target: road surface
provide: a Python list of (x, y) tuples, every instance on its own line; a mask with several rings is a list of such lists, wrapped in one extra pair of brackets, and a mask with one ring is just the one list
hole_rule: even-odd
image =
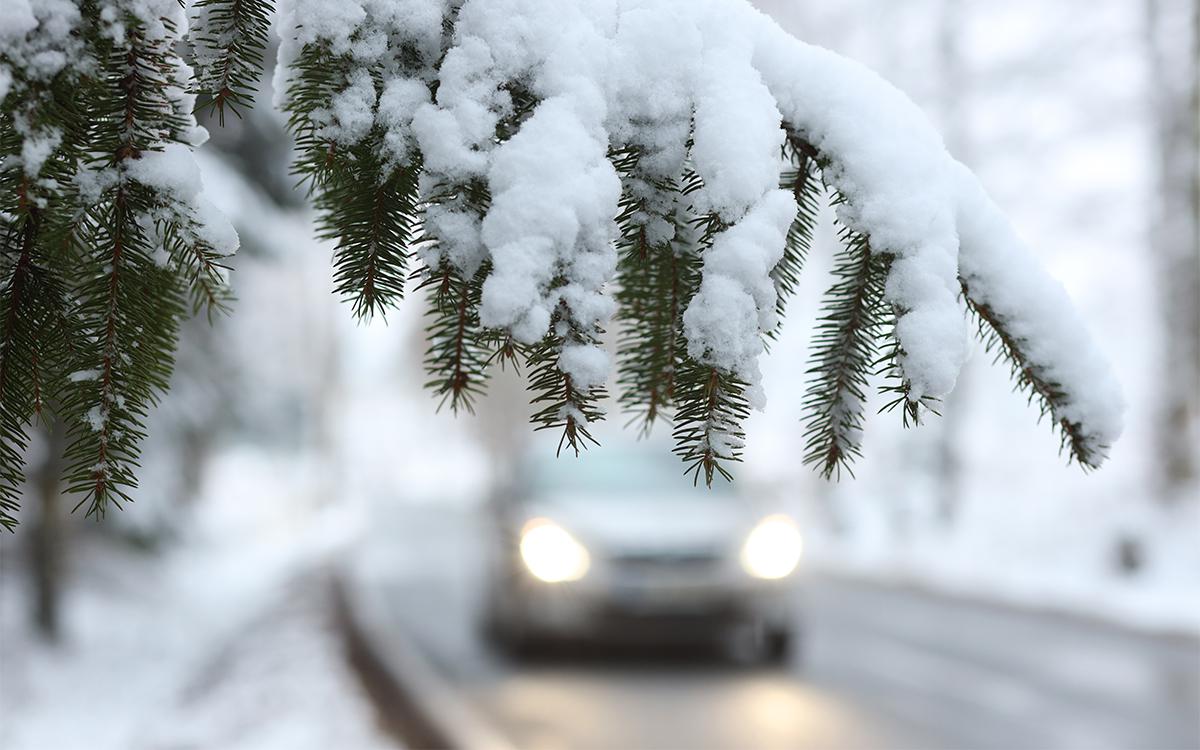
[(803, 655), (782, 669), (729, 664), (714, 653), (629, 653), (592, 648), (518, 664), (491, 652), (477, 637), (475, 622), (480, 565), (477, 523), (466, 516), (431, 511), (407, 515), (404, 531), (389, 536), (394, 572), (379, 589), (390, 616), (468, 702), (516, 747), (528, 749), (736, 748), (741, 749), (934, 748), (1184, 750), (1200, 749), (1200, 642), (1178, 638), (1155, 638), (1080, 619), (1014, 611), (909, 591), (833, 580), (810, 579), (797, 605), (806, 628)]

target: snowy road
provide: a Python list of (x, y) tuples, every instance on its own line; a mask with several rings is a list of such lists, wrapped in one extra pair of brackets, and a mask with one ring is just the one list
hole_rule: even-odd
[(811, 581), (802, 602), (807, 641), (802, 659), (782, 670), (732, 666), (703, 654), (665, 655), (594, 652), (515, 664), (492, 654), (475, 636), (474, 606), (478, 566), (471, 522), (430, 512), (410, 515), (403, 531), (388, 535), (394, 573), (383, 593), (397, 625), (407, 630), (443, 675), (515, 746), (523, 748), (917, 748), (1052, 748), (1165, 750), (1200, 748), (1200, 642), (1151, 638), (1085, 621), (1015, 612), (903, 591), (825, 580)]

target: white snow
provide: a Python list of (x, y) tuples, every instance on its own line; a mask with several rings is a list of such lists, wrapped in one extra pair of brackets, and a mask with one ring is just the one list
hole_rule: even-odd
[(161, 191), (173, 199), (170, 210), (194, 239), (202, 242), (219, 254), (228, 255), (236, 251), (239, 243), (237, 234), (229, 220), (204, 197), (200, 171), (191, 148), (173, 143), (164, 146), (162, 151), (144, 152), (139, 159), (128, 160), (122, 164), (128, 178)]
[(103, 432), (107, 420), (107, 415), (103, 409), (99, 406), (93, 406), (85, 415), (85, 420), (94, 432)]
[(967, 353), (965, 325), (958, 303), (956, 212), (952, 159), (920, 108), (882, 78), (860, 65), (826, 50), (798, 42), (772, 23), (763, 23), (755, 59), (788, 122), (832, 162), (824, 177), (847, 198), (838, 213), (843, 224), (870, 237), (873, 250), (895, 255), (886, 290), (887, 301), (901, 309), (897, 334), (904, 351), (901, 365), (915, 400), (927, 396), (939, 398), (950, 392)]
[(353, 516), (344, 508), (319, 511), (295, 501), (305, 493), (303, 464), (289, 466), (252, 453), (233, 451), (218, 462), (219, 490), (201, 500), (187, 520), (186, 531), (158, 551), (137, 550), (120, 541), (120, 535), (72, 534), (63, 613), (64, 637), (60, 646), (47, 645), (31, 633), (26, 602), (31, 595), (25, 567), (9, 547), (0, 577), (0, 636), (7, 649), (0, 689), (0, 745), (9, 750), (86, 747), (95, 750), (161, 747), (236, 748), (243, 750), (298, 750), (336, 747), (381, 750), (398, 747), (377, 728), (375, 711), (345, 657), (328, 590), (328, 567), (350, 537)]
[(346, 87), (333, 96), (332, 101), (331, 123), (324, 129), (322, 135), (330, 140), (343, 145), (353, 145), (366, 137), (375, 121), (374, 111), (377, 97), (372, 77), (368, 71), (360, 68), (355, 71)]
[[(493, 191), (492, 205), (484, 220), (482, 238), (492, 254), (493, 272), (484, 285), (481, 318), (485, 325), (511, 327), (518, 340), (532, 343), (544, 336), (559, 300), (565, 302), (574, 321), (585, 331), (591, 331), (611, 317), (614, 303), (601, 290), (616, 270), (616, 251), (611, 241), (621, 183), (606, 156), (605, 144), (597, 139), (580, 118), (576, 107), (567, 99), (554, 98), (544, 101), (514, 137), (498, 148), (488, 177)], [(560, 273), (567, 283), (557, 287), (552, 284)]]
[(715, 212), (726, 222), (736, 222), (769, 191), (777, 187), (780, 173), (780, 150), (784, 138), (779, 111), (760, 74), (750, 64), (752, 48), (744, 30), (731, 23), (726, 27), (728, 35), (708, 35), (696, 92), (694, 143), (691, 154), (696, 171), (705, 181), (696, 209), (701, 213)]
[(782, 190), (772, 190), (738, 223), (717, 237), (711, 249), (705, 254), (703, 279), (699, 290), (684, 315), (684, 328), (690, 356), (737, 374), (751, 384), (749, 395), (753, 407), (762, 408), (766, 399), (757, 387), (760, 381), (757, 360), (764, 347), (759, 332), (774, 328), (776, 320), (776, 289), (769, 274), (782, 256), (786, 233), (795, 216), (796, 204), (791, 194)]
[(0, 102), (4, 101), (12, 90), (15, 81), (23, 77), (31, 81), (47, 81), (69, 64), (80, 65), (85, 62), (81, 59), (82, 43), (73, 33), (80, 21), (79, 6), (70, 0), (7, 0), (0, 8)]
[(430, 95), (428, 84), (420, 79), (400, 77), (386, 82), (378, 100), (376, 118), (384, 130), (384, 146), (393, 164), (407, 164), (415, 144), (411, 129), (412, 120), (418, 108), (429, 101)]
[(56, 128), (49, 128), (36, 133), (28, 133), (22, 141), (21, 154), (21, 160), (24, 172), (28, 177), (36, 177), (41, 171), (46, 161), (60, 145), (62, 140), (62, 133)]
[(957, 175), (960, 186), (960, 273), (969, 286), (973, 297), (987, 306), (1005, 321), (1006, 328), (1022, 341), (1030, 365), (1046, 381), (1059, 384), (1067, 397), (1057, 416), (1080, 426), (1088, 447), (1102, 461), (1123, 430), (1124, 399), (1119, 383), (1093, 343), (1061, 284), (1048, 276), (1034, 256), (983, 189), (976, 177), (962, 166)]
[(600, 348), (592, 346), (567, 345), (562, 348), (559, 364), (563, 372), (570, 374), (576, 387), (584, 390), (603, 385), (607, 378), (611, 364), (609, 355)]

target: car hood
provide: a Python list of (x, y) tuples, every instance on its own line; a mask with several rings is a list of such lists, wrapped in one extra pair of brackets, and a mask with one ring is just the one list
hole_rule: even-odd
[(647, 496), (614, 498), (610, 496), (578, 496), (554, 502), (531, 502), (526, 505), (527, 518), (546, 517), (565, 528), (594, 552), (608, 555), (643, 554), (721, 553), (739, 544), (755, 520), (749, 508), (735, 497), (690, 499)]

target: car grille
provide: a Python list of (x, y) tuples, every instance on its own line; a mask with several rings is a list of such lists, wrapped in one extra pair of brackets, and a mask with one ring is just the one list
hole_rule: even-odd
[(646, 571), (653, 570), (673, 570), (701, 572), (717, 568), (721, 564), (722, 556), (715, 552), (697, 552), (689, 551), (677, 553), (625, 553), (612, 556), (611, 561), (614, 566), (621, 569)]

